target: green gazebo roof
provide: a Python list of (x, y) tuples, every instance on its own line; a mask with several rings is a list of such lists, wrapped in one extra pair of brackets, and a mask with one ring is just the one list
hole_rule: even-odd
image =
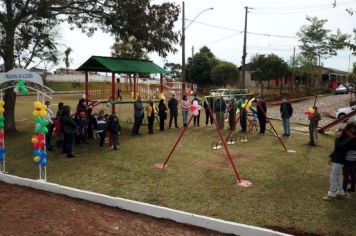
[(83, 64), (76, 71), (89, 71), (102, 72), (125, 73), (140, 73), (161, 74), (168, 74), (168, 72), (151, 61), (145, 60), (138, 60), (132, 59), (118, 58), (98, 56), (92, 56)]

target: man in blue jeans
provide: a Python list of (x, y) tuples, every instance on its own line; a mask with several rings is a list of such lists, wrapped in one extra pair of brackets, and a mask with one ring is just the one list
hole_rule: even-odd
[(290, 124), (289, 120), (293, 113), (293, 109), (291, 104), (288, 102), (286, 98), (283, 98), (280, 107), (280, 112), (282, 120), (283, 126), (284, 131), (283, 136), (288, 137), (290, 136)]

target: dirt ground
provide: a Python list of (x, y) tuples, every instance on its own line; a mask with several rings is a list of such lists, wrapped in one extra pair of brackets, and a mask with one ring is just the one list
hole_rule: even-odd
[(223, 234), (196, 227), (180, 224), (173, 221), (158, 219), (151, 217), (85, 201), (23, 187), (6, 184), (0, 181), (0, 235), (102, 235), (153, 235), (157, 236), (162, 235), (190, 235), (194, 236), (207, 235), (214, 236)]

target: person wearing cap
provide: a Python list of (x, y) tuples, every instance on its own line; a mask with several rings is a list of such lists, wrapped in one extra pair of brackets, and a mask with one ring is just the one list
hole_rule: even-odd
[(169, 130), (172, 126), (173, 117), (174, 119), (175, 128), (179, 128), (177, 123), (178, 111), (178, 101), (175, 94), (173, 94), (171, 99), (169, 100), (168, 105), (168, 106), (170, 113), (169, 126)]
[(283, 98), (280, 107), (280, 112), (282, 120), (283, 127), (284, 131), (283, 136), (288, 137), (290, 136), (290, 123), (289, 121), (293, 114), (293, 109), (292, 105), (288, 102), (286, 98)]

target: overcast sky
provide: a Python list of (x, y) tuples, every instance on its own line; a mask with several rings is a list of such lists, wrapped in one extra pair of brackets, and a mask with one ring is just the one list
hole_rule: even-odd
[[(346, 12), (346, 8), (356, 10), (356, 0), (337, 0), (335, 9), (333, 5), (335, 0), (268, 0), (185, 0), (186, 26), (203, 10), (213, 7), (213, 10), (205, 11), (186, 29), (186, 58), (192, 54), (192, 46), (196, 52), (203, 46), (207, 46), (220, 59), (228, 61), (240, 66), (243, 47), (243, 34), (245, 14), (245, 6), (252, 7), (249, 11), (248, 18), (247, 53), (247, 63), (254, 54), (266, 54), (275, 53), (287, 61), (293, 56), (293, 47), (296, 47), (296, 53), (299, 53), (297, 33), (302, 25), (307, 24), (306, 15), (316, 16), (320, 19), (329, 19), (325, 27), (335, 32), (338, 28), (344, 33), (351, 33), (353, 28), (356, 28), (356, 13), (352, 17)], [(78, 30), (72, 31), (66, 26), (61, 26), (62, 42), (73, 49), (71, 56), (72, 60), (71, 68), (77, 68), (92, 55), (110, 56), (110, 48), (113, 43), (113, 38), (100, 32), (89, 38)], [(325, 66), (348, 71), (354, 61), (356, 63), (356, 57), (351, 55), (349, 50), (339, 51), (337, 56), (322, 61)], [(166, 59), (160, 57), (156, 54), (150, 54), (150, 59), (162, 67), (165, 61), (177, 63), (181, 63), (181, 47), (177, 44), (178, 53), (169, 55)], [(182, 23), (181, 15), (175, 26), (175, 31), (181, 31)], [(169, 1), (181, 6), (182, 1)], [(161, 3), (165, 0), (153, 0), (152, 3)]]

